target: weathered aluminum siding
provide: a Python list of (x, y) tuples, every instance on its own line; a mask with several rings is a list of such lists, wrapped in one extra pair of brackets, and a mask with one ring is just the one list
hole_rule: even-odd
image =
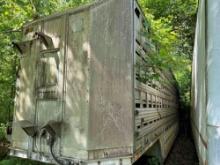
[(110, 0), (78, 13), (68, 14), (67, 45), (67, 55), (66, 66), (67, 70), (66, 77), (66, 90), (65, 94), (66, 102), (64, 117), (65, 124), (62, 138), (62, 155), (70, 157), (85, 159), (96, 159), (114, 156), (124, 156), (132, 153), (133, 138), (132, 101), (132, 36), (131, 1), (127, 0), (118, 1), (116, 0)]
[(220, 86), (219, 84), (220, 78), (219, 74), (220, 58), (219, 54), (220, 50), (220, 36), (219, 32), (220, 22), (220, 14), (219, 10), (220, 6), (220, 2), (215, 0), (200, 0), (197, 19), (196, 37), (195, 42), (193, 65), (193, 80), (192, 93), (193, 99), (192, 122), (192, 126), (196, 145), (201, 164), (217, 165), (220, 161), (220, 133), (220, 115), (219, 111), (220, 107)]
[[(27, 120), (34, 121), (35, 119), (35, 94), (34, 96), (35, 90), (35, 80), (36, 76), (35, 72), (37, 55), (39, 52), (39, 46), (40, 46), (38, 41), (32, 43), (32, 45), (29, 50), (25, 53), (23, 58), (21, 58), (20, 63), (21, 68), (19, 72), (19, 77), (17, 81), (16, 86), (17, 92), (16, 90), (15, 106), (14, 119), (13, 126), (12, 143), (13, 147), (20, 149), (28, 149), (28, 137), (23, 131), (17, 123), (17, 121), (23, 120)], [(30, 32), (25, 35), (24, 36), (24, 40), (29, 40), (35, 32)], [(37, 24), (36, 25), (32, 25), (31, 28), (35, 31), (40, 31), (42, 27)]]
[(214, 0), (207, 0), (207, 74), (208, 84), (207, 88), (208, 90), (207, 96), (208, 94), (207, 105), (207, 122), (208, 144), (208, 164), (211, 165), (218, 165), (220, 161), (220, 76), (219, 72), (220, 66), (220, 35), (219, 31), (220, 27), (220, 1)]
[[(22, 119), (31, 121), (41, 127), (50, 120), (63, 121), (63, 126), (61, 138), (56, 141), (56, 152), (62, 156), (83, 159), (96, 159), (115, 156), (127, 156), (132, 154), (133, 138), (133, 101), (132, 94), (133, 88), (132, 84), (133, 80), (132, 39), (133, 30), (132, 15), (132, 1), (128, 0), (109, 0), (87, 8), (80, 10), (80, 12), (70, 12), (52, 17), (46, 18), (28, 25), (24, 28), (33, 29), (30, 38), (36, 32), (42, 31), (53, 39), (54, 44), (54, 48), (60, 48), (59, 55), (59, 82), (57, 87), (58, 93), (58, 99), (52, 100), (38, 99), (36, 95), (37, 91), (35, 85), (40, 77), (37, 77), (38, 71), (38, 61), (40, 57), (40, 51), (47, 48), (37, 40), (27, 57), (21, 59), (20, 90), (17, 99), (15, 122)], [(16, 123), (13, 134), (13, 147), (28, 150), (28, 137), (20, 128)], [(43, 152), (48, 153), (48, 148), (44, 140), (40, 141), (38, 137), (34, 139), (34, 151), (38, 152), (40, 147)], [(38, 47), (34, 46), (38, 43)]]
[[(53, 40), (53, 47), (55, 48), (59, 48), (59, 50), (56, 54), (57, 62), (57, 66), (56, 66), (58, 71), (57, 76), (57, 84), (54, 90), (57, 91), (57, 97), (54, 99), (41, 99), (37, 98), (36, 101), (36, 124), (41, 127), (51, 120), (57, 121), (61, 121), (63, 120), (63, 116), (64, 108), (63, 110), (64, 100), (63, 92), (64, 80), (64, 73), (65, 45), (65, 16), (61, 16), (47, 21), (43, 21), (42, 24), (42, 32), (47, 35), (51, 37)], [(39, 137), (37, 137), (35, 142), (37, 147), (35, 147), (35, 151), (39, 153), (39, 148), (41, 148), (41, 152), (44, 152), (49, 153), (49, 149), (47, 144), (46, 141), (42, 141)], [(56, 153), (60, 153), (60, 139), (59, 137), (56, 141)], [(40, 50), (44, 50), (48, 49), (43, 45), (45, 44), (41, 44), (41, 46)], [(38, 62), (36, 67), (37, 71), (40, 67)], [(41, 78), (39, 74), (37, 78), (37, 80)], [(38, 58), (42, 58), (38, 56), (42, 55), (41, 54), (37, 54)], [(36, 89), (35, 93), (36, 91), (37, 93), (37, 87)]]
[[(133, 113), (133, 99), (132, 94), (133, 88), (132, 83), (133, 79), (132, 75), (133, 71), (132, 54), (133, 56), (132, 47), (133, 40), (132, 39), (132, 7), (131, 0), (110, 0), (91, 10), (90, 17), (91, 24), (90, 28), (89, 43), (91, 48), (90, 77), (90, 88), (89, 135), (88, 149), (92, 150), (96, 149), (119, 148), (123, 147), (128, 149), (133, 146), (133, 121), (132, 117)], [(123, 154), (129, 154), (130, 151)], [(120, 150), (115, 153), (119, 152)]]
[[(133, 157), (134, 151), (135, 122), (134, 119), (134, 101), (133, 94), (136, 89), (133, 84), (135, 80), (134, 73), (134, 44), (140, 25), (134, 26), (134, 3), (137, 3), (132, 0), (104, 0), (87, 7), (50, 16), (28, 24), (25, 28), (34, 27), (33, 32), (27, 35), (32, 37), (34, 32), (42, 31), (53, 39), (55, 48), (60, 48), (58, 55), (59, 59), (58, 87), (57, 85), (58, 97), (54, 100), (41, 100), (37, 98), (34, 84), (38, 81), (37, 72), (39, 67), (37, 62), (42, 49), (47, 49), (38, 40), (33, 45), (31, 51), (28, 56), (21, 60), (21, 73), (20, 84), (21, 88), (16, 103), (15, 121), (24, 119), (36, 122), (40, 127), (50, 120), (63, 121), (61, 138), (56, 141), (56, 155), (81, 160), (91, 160), (105, 158)], [(135, 142), (144, 146), (139, 156), (155, 143), (154, 139), (161, 141), (163, 159), (165, 158), (176, 134), (177, 130), (177, 125), (173, 126), (169, 125), (173, 120), (167, 118), (151, 127), (152, 133), (148, 134), (148, 129), (142, 131), (141, 134), (146, 133), (150, 143), (146, 144), (143, 139)], [(13, 142), (13, 148), (17, 148), (28, 150), (28, 136), (14, 123)], [(43, 152), (45, 157), (48, 153), (48, 147), (43, 139), (40, 144), (39, 137), (34, 139), (34, 151), (38, 153), (40, 147)], [(151, 88), (143, 85), (146, 94), (152, 94)], [(168, 115), (166, 109), (160, 115)], [(161, 91), (156, 91), (157, 94), (165, 92), (162, 88)], [(158, 104), (164, 102), (158, 97)], [(172, 91), (172, 86), (168, 90)], [(158, 115), (158, 110), (154, 113)], [(177, 113), (173, 109), (172, 113)], [(163, 132), (161, 136), (158, 135)]]
[(192, 125), (192, 129), (194, 134), (194, 138), (200, 161), (201, 164), (205, 164), (205, 163), (207, 159), (206, 153), (207, 149), (207, 134), (206, 130), (207, 122), (206, 117), (207, 113), (206, 108), (206, 75), (205, 77), (206, 69), (206, 38), (205, 33), (206, 29), (205, 18), (205, 0), (201, 0), (199, 3), (199, 6), (197, 18), (196, 31), (193, 60), (192, 89), (193, 107), (191, 113)]
[(65, 106), (64, 121), (65, 123), (63, 131), (62, 140), (62, 155), (70, 157), (81, 158), (88, 159), (87, 153), (88, 137), (89, 103), (89, 67), (90, 49), (90, 45), (88, 35), (90, 25), (89, 16), (90, 12), (88, 10), (75, 14), (69, 14), (67, 17), (68, 21), (67, 36), (67, 45), (66, 74), (65, 101), (66, 105)]
[[(28, 50), (26, 54), (22, 55), (20, 62), (21, 66), (21, 69), (19, 73), (19, 78), (17, 81), (17, 92), (15, 109), (16, 109), (14, 118), (13, 133), (12, 137), (13, 143), (14, 148), (24, 149), (28, 149), (28, 142), (30, 147), (34, 142), (33, 150), (38, 152), (40, 147), (43, 151), (48, 152), (48, 149), (45, 149), (46, 143), (42, 142), (40, 143), (38, 137), (37, 137), (31, 141), (28, 140), (28, 137), (20, 127), (17, 122), (21, 120), (28, 120), (37, 124), (40, 128), (44, 125), (50, 120), (61, 121), (63, 114), (63, 82), (64, 64), (65, 42), (65, 17), (58, 17), (60, 18), (53, 19), (46, 22), (41, 21), (24, 28), (24, 36), (23, 40), (32, 40), (35, 32), (39, 32), (41, 31), (48, 35), (53, 39), (54, 47), (60, 49), (57, 54), (58, 62), (58, 76), (58, 81), (56, 89), (58, 94), (56, 99), (42, 99), (38, 98), (38, 90), (37, 83), (41, 76), (38, 71), (40, 68), (39, 61), (42, 54), (42, 50), (46, 49), (43, 45), (39, 40), (33, 40), (30, 50)], [(26, 35), (26, 31), (31, 31), (29, 32)]]

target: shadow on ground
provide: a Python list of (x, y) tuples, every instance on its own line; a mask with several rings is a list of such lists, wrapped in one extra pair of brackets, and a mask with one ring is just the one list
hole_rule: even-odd
[(190, 135), (185, 135), (180, 133), (180, 134), (177, 138), (171, 151), (168, 156), (167, 160), (165, 161), (165, 165), (199, 165), (199, 163), (196, 152), (193, 141)]

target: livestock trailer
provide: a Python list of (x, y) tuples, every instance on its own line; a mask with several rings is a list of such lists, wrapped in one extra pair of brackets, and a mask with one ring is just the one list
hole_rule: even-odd
[(212, 0), (200, 0), (198, 9), (196, 31), (193, 61), (192, 92), (192, 101), (191, 122), (192, 127), (196, 146), (201, 165), (219, 165), (220, 159), (220, 103), (220, 76), (219, 72), (220, 60), (220, 36), (219, 32), (220, 22), (220, 1)]
[(20, 53), (20, 67), (15, 104), (12, 139), (12, 146), (9, 155), (41, 161), (61, 164), (106, 165), (131, 165), (145, 153), (158, 156), (161, 162), (165, 159), (178, 132), (178, 121), (177, 112), (178, 106), (176, 89), (173, 75), (168, 71), (159, 71), (161, 81), (157, 80), (150, 80), (147, 75), (154, 71), (146, 66), (146, 60), (152, 50), (150, 39), (146, 37), (148, 30), (147, 22), (137, 2), (133, 0), (101, 0), (85, 6), (48, 16), (24, 25), (22, 42), (13, 43)]

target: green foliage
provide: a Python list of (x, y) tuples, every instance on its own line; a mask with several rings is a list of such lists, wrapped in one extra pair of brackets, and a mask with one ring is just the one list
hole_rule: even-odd
[(154, 65), (162, 69), (170, 68), (173, 71), (179, 86), (181, 102), (183, 107), (189, 107), (190, 103), (190, 97), (191, 75), (191, 64), (193, 49), (194, 35), (196, 19), (197, 4), (197, 0), (140, 0), (139, 1), (148, 20), (150, 25), (150, 37), (152, 41), (156, 46), (157, 51), (151, 60), (153, 61)]
[(48, 165), (50, 164), (46, 164), (30, 160), (26, 159), (22, 159), (18, 158), (8, 157), (8, 158), (2, 161), (0, 161), (0, 165)]
[(160, 165), (160, 162), (158, 158), (153, 156), (149, 158), (148, 157), (147, 164), (150, 165)]
[(176, 51), (179, 53), (188, 57), (189, 58), (191, 58), (193, 46), (194, 38), (194, 34), (195, 30), (194, 29), (196, 21), (196, 14), (198, 2), (198, 0), (168, 0), (164, 1), (160, 0), (140, 0), (140, 3), (145, 7), (143, 8), (147, 8), (148, 12), (154, 15), (156, 21), (157, 20), (163, 20), (164, 24), (169, 25), (172, 27), (172, 31), (174, 31), (177, 35), (178, 33), (178, 41), (176, 45), (178, 50)]
[(6, 141), (6, 126), (4, 124), (0, 124), (0, 142)]

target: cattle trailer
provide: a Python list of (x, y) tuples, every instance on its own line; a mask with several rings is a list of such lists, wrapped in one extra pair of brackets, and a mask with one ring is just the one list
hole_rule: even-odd
[(220, 159), (220, 110), (219, 112), (220, 106), (220, 82), (219, 84), (220, 78), (219, 72), (220, 60), (220, 48), (220, 36), (219, 32), (220, 22), (220, 13), (219, 11), (220, 1), (210, 0), (200, 0), (199, 5), (197, 17), (196, 31), (194, 49), (193, 62), (192, 85), (192, 99), (191, 122), (192, 128), (195, 142), (199, 159), (201, 165), (219, 165)]
[[(24, 25), (22, 42), (13, 43), (20, 53), (20, 69), (16, 87), (17, 91), (15, 101), (15, 107), (12, 138), (12, 146), (9, 155), (51, 163), (66, 164), (99, 165), (131, 165), (144, 154), (156, 155), (161, 162), (165, 159), (173, 143), (178, 131), (178, 111), (177, 92), (172, 74), (168, 71), (160, 71), (160, 81), (148, 81), (145, 57), (151, 49), (150, 39), (146, 37), (148, 30), (147, 22), (137, 2), (133, 0), (101, 0), (85, 6), (55, 14), (37, 20)], [(137, 68), (137, 63), (141, 64)]]

